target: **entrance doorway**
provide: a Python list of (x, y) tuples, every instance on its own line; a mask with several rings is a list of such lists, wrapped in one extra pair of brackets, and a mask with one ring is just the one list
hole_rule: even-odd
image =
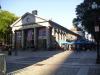
[(25, 36), (24, 34), (25, 40), (25, 48), (34, 48), (34, 30), (32, 29), (28, 29), (26, 30), (25, 31)]

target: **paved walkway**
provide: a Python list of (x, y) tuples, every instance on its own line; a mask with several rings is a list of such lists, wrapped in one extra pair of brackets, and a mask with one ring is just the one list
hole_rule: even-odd
[[(100, 65), (96, 65), (95, 63), (96, 57), (96, 52), (93, 51), (89, 52), (91, 51), (85, 52), (81, 52), (65, 51), (39, 51), (35, 52), (29, 52), (31, 53), (25, 52), (20, 52), (18, 56), (8, 56), (7, 58), (8, 68), (9, 71), (7, 71), (11, 73), (8, 73), (8, 75), (100, 75)], [(16, 70), (16, 71), (11, 72), (12, 70), (9, 70), (9, 69), (13, 68)], [(23, 68), (22, 66), (23, 64)], [(13, 64), (13, 67), (12, 66)]]

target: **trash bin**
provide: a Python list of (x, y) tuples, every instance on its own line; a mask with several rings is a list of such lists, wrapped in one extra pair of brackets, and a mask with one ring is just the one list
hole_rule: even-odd
[(5, 54), (1, 54), (0, 52), (0, 75), (6, 75), (6, 65)]

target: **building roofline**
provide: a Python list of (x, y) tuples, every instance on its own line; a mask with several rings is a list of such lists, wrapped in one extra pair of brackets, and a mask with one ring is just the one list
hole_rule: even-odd
[[(51, 26), (53, 26), (61, 29), (74, 35), (76, 35), (76, 36), (81, 36), (73, 32), (70, 30), (51, 20), (47, 20), (36, 15), (33, 15), (32, 13), (27, 12), (18, 19), (14, 23), (9, 26), (13, 27), (15, 24), (18, 23), (22, 18), (26, 17), (27, 15), (31, 15), (41, 19), (44, 20), (43, 22), (39, 22), (39, 23), (43, 23), (43, 22), (49, 22)], [(37, 22), (38, 23), (38, 22)], [(35, 24), (35, 23), (34, 24)]]
[(59, 28), (63, 30), (72, 34), (76, 36), (81, 36), (77, 34), (66, 28), (53, 21), (49, 20), (49, 22), (51, 25), (52, 26), (58, 27)]

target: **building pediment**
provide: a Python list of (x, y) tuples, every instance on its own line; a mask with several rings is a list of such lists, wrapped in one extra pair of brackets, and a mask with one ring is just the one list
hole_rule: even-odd
[(25, 29), (37, 27), (46, 26), (50, 26), (50, 25), (48, 21), (42, 18), (37, 16), (30, 13), (27, 13), (25, 14), (16, 21), (11, 25), (12, 31)]
[(34, 15), (30, 13), (25, 13), (25, 14), (11, 25), (11, 27), (15, 27), (28, 25), (37, 24), (42, 24), (48, 21), (44, 19)]
[(18, 26), (27, 25), (33, 23), (35, 23), (35, 16), (29, 13), (24, 14), (21, 18), (20, 18), (11, 25), (11, 27)]

